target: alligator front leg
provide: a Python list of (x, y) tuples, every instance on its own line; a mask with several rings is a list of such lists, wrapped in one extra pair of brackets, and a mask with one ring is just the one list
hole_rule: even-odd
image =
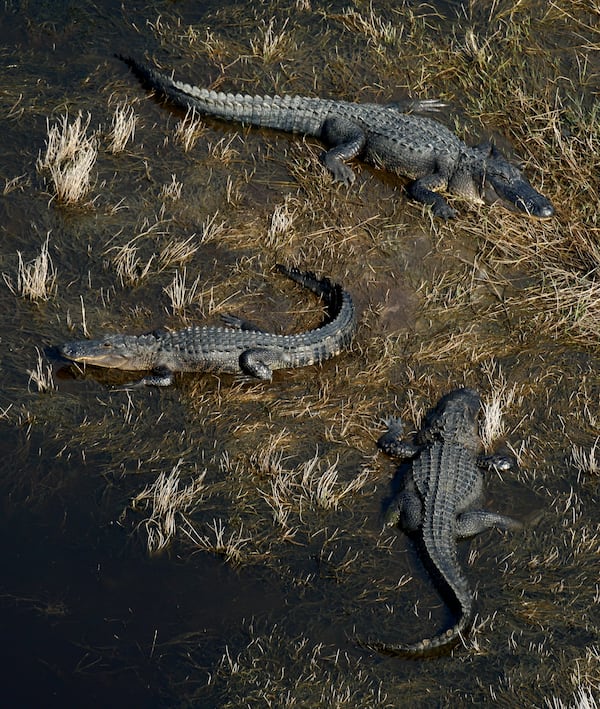
[(394, 417), (390, 417), (385, 420), (388, 429), (376, 442), (377, 447), (391, 457), (402, 460), (409, 460), (417, 455), (421, 448), (410, 441), (402, 438), (404, 427), (400, 418)]
[(422, 203), (431, 206), (434, 215), (445, 220), (454, 219), (457, 215), (457, 213), (442, 196), (438, 194), (435, 190), (447, 187), (447, 181), (443, 175), (439, 173), (435, 173), (416, 180), (408, 185), (407, 189), (409, 196)]
[(367, 138), (363, 129), (358, 125), (347, 119), (337, 117), (327, 119), (323, 125), (321, 137), (326, 144), (333, 147), (321, 155), (324, 164), (331, 172), (335, 181), (339, 181), (349, 186), (355, 181), (355, 175), (351, 168), (344, 162), (358, 156), (365, 146)]
[(147, 386), (157, 386), (164, 387), (172, 385), (174, 378), (174, 374), (169, 368), (158, 368), (153, 371), (153, 374), (136, 381), (129, 382), (121, 387), (119, 388), (122, 390), (141, 388)]

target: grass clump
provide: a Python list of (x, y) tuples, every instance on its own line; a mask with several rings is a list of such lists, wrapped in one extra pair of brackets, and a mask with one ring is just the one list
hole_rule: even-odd
[(112, 153), (118, 153), (123, 151), (130, 140), (133, 140), (138, 119), (132, 105), (126, 102), (122, 102), (116, 106), (113, 115), (111, 129), (108, 136), (109, 140), (108, 151)]
[(141, 522), (139, 526), (143, 526), (147, 536), (146, 544), (149, 554), (157, 553), (166, 548), (177, 533), (178, 517), (185, 519), (184, 514), (189, 511), (198, 500), (203, 487), (203, 483), (206, 471), (194, 479), (186, 486), (181, 489), (181, 468), (184, 460), (180, 459), (168, 474), (162, 472), (152, 485), (148, 486), (134, 497), (131, 504), (132, 510), (139, 510), (150, 511), (150, 516)]
[(49, 233), (42, 245), (40, 253), (33, 261), (25, 262), (21, 252), (17, 252), (18, 262), (16, 281), (16, 286), (9, 274), (3, 274), (4, 281), (10, 290), (15, 294), (33, 301), (48, 300), (56, 293), (56, 270), (49, 252)]
[(91, 119), (90, 113), (85, 120), (80, 112), (74, 122), (69, 122), (69, 116), (66, 112), (55, 125), (48, 125), (48, 134), (45, 153), (38, 156), (37, 167), (38, 171), (49, 173), (54, 193), (59, 202), (66, 204), (74, 204), (80, 202), (88, 192), (91, 186), (91, 172), (97, 158), (97, 142), (95, 136), (88, 136), (87, 132)]

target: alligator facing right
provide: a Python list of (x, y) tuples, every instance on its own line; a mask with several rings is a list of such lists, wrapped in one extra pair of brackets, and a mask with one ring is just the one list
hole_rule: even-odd
[(266, 332), (239, 318), (232, 316), (223, 316), (227, 327), (207, 327), (193, 326), (177, 331), (162, 331), (139, 335), (107, 335), (98, 340), (83, 340), (66, 343), (58, 349), (64, 357), (75, 362), (132, 371), (153, 370), (155, 374), (142, 378), (136, 385), (168, 386), (173, 382), (174, 372), (209, 371), (232, 373), (250, 378), (271, 379), (273, 370), (311, 365), (322, 362), (338, 354), (350, 344), (356, 328), (356, 315), (351, 296), (340, 286), (331, 282), (328, 278), (319, 278), (313, 273), (277, 265), (277, 271), (312, 291), (323, 299), (328, 309), (328, 319), (318, 328), (297, 334), (285, 335)]
[(498, 149), (488, 143), (470, 147), (439, 122), (427, 117), (403, 112), (397, 105), (364, 104), (299, 96), (255, 96), (217, 92), (175, 80), (149, 66), (128, 57), (116, 55), (129, 66), (145, 87), (154, 91), (173, 105), (208, 116), (317, 137), (330, 148), (321, 157), (335, 180), (350, 185), (355, 179), (354, 173), (345, 161), (359, 157), (370, 163), (409, 178), (408, 193), (414, 199), (431, 207), (434, 214), (443, 219), (455, 218), (456, 212), (437, 191), (443, 191), (481, 202), (484, 197), (499, 197), (529, 215), (541, 219), (553, 217), (554, 209), (550, 201), (532, 187), (520, 169), (510, 163)]
[(478, 429), (478, 416), (481, 406), (480, 395), (472, 389), (462, 388), (447, 393), (429, 414), (414, 442), (401, 440), (402, 424), (397, 418), (388, 420), (389, 430), (378, 440), (378, 446), (387, 453), (403, 460), (412, 459), (412, 467), (404, 486), (387, 515), (387, 523), (398, 523), (408, 533), (420, 532), (423, 547), (436, 573), (455, 596), (461, 610), (460, 617), (454, 626), (440, 634), (413, 644), (393, 644), (374, 641), (360, 642), (365, 647), (385, 654), (411, 657), (439, 655), (457, 645), (469, 630), (473, 615), (473, 594), (457, 560), (457, 540), (475, 535), (489, 528), (508, 530), (520, 528), (521, 523), (509, 517), (490, 512), (476, 507), (482, 494), (483, 484), (482, 468), (509, 469), (513, 463), (510, 457), (497, 455), (483, 456)]

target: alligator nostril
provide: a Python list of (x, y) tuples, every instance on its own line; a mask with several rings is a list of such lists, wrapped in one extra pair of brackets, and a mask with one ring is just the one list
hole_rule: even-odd
[(554, 207), (550, 204), (546, 204), (548, 205), (545, 205), (539, 209), (539, 217), (542, 218), (548, 218), (553, 216), (555, 212)]

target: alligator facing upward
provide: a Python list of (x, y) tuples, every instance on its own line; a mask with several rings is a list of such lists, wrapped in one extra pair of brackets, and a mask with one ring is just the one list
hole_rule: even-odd
[(483, 489), (482, 468), (508, 469), (513, 464), (509, 456), (483, 456), (477, 421), (481, 405), (477, 391), (465, 388), (455, 390), (444, 396), (430, 413), (413, 442), (401, 440), (402, 425), (398, 419), (388, 420), (389, 431), (378, 440), (378, 446), (390, 455), (403, 459), (412, 459), (412, 468), (403, 488), (387, 515), (386, 522), (400, 525), (408, 533), (420, 532), (423, 548), (436, 573), (455, 596), (461, 611), (459, 619), (453, 627), (434, 637), (412, 644), (390, 644), (379, 642), (361, 642), (363, 646), (387, 654), (414, 657), (436, 655), (456, 645), (470, 628), (473, 614), (473, 595), (457, 560), (457, 540), (475, 535), (491, 527), (507, 530), (519, 528), (522, 524), (508, 517), (477, 508)]
[(416, 200), (431, 206), (434, 214), (444, 219), (455, 218), (456, 212), (437, 191), (441, 190), (480, 202), (484, 196), (501, 198), (529, 215), (543, 219), (553, 216), (555, 210), (549, 200), (534, 189), (520, 169), (509, 163), (499, 150), (488, 143), (469, 147), (440, 122), (427, 117), (405, 113), (396, 105), (364, 104), (298, 96), (255, 96), (221, 93), (177, 81), (131, 58), (116, 55), (128, 64), (145, 87), (154, 91), (173, 105), (217, 118), (318, 137), (330, 148), (321, 157), (335, 180), (350, 185), (355, 177), (351, 168), (344, 162), (356, 157), (410, 179), (408, 194)]
[(223, 316), (227, 327), (207, 327), (193, 326), (174, 332), (164, 331), (137, 336), (125, 335), (107, 335), (98, 340), (85, 340), (66, 343), (59, 348), (61, 354), (69, 360), (104, 367), (135, 371), (153, 369), (154, 375), (139, 380), (138, 385), (168, 386), (172, 383), (175, 372), (212, 371), (238, 374), (265, 380), (270, 379), (274, 369), (300, 367), (322, 362), (338, 354), (349, 345), (356, 328), (356, 315), (351, 296), (338, 285), (325, 278), (318, 279), (313, 273), (277, 265), (278, 271), (321, 297), (328, 307), (328, 318), (320, 328), (297, 334), (285, 335), (268, 333), (237, 317)]

